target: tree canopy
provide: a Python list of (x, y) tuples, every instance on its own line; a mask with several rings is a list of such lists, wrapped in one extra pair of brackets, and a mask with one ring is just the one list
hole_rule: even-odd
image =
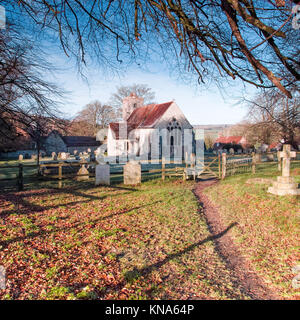
[(142, 97), (144, 100), (144, 104), (147, 104), (154, 103), (155, 95), (155, 94), (149, 86), (145, 84), (134, 84), (130, 85), (117, 87), (117, 88), (116, 92), (112, 94), (110, 100), (110, 104), (117, 109), (121, 107), (123, 102), (123, 98), (130, 96), (131, 93), (135, 93), (138, 97)]
[(66, 55), (73, 55), (78, 59), (78, 63), (89, 63), (93, 59), (112, 70), (132, 63), (143, 64), (150, 57), (157, 56), (168, 62), (176, 62), (180, 73), (182, 69), (195, 73), (201, 83), (208, 79), (219, 80), (223, 78), (239, 79), (256, 87), (267, 88), (275, 87), (288, 97), (292, 97), (290, 86), (300, 79), (299, 70), (299, 31), (292, 28), (292, 21), (295, 15), (292, 11), (292, 6), (298, 1), (266, 0), (158, 0), (94, 0), (90, 1), (76, 0), (2, 0), (0, 3), (6, 7), (12, 19), (19, 20), (26, 25), (34, 25), (36, 29), (40, 29), (44, 35), (58, 37)]

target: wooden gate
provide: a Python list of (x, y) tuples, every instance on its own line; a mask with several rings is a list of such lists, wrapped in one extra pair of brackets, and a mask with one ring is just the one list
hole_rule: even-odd
[(184, 178), (187, 179), (192, 176), (194, 180), (197, 178), (206, 179), (217, 178), (221, 178), (221, 162), (220, 155), (217, 156), (211, 157), (206, 156), (202, 159), (197, 159), (194, 163), (193, 162), (189, 168), (185, 168), (184, 173)]

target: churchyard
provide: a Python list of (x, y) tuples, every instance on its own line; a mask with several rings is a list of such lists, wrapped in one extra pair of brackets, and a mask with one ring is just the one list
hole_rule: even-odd
[[(261, 299), (265, 298), (288, 299), (299, 299), (299, 289), (295, 285), (293, 267), (299, 265), (299, 197), (290, 195), (278, 196), (267, 192), (276, 176), (281, 176), (277, 166), (284, 166), (283, 162), (265, 160), (269, 157), (264, 155), (262, 161), (258, 160), (255, 166), (245, 158), (227, 159), (226, 177), (222, 179), (224, 168), (216, 156), (214, 166), (209, 166), (214, 160), (205, 161), (205, 165), (221, 180), (205, 188), (200, 195), (206, 201), (198, 201), (197, 186), (204, 182), (191, 179), (182, 179), (182, 174), (174, 176), (150, 167), (145, 171), (142, 167), (129, 165), (129, 171), (122, 173), (122, 167), (116, 164), (114, 174), (110, 174), (110, 185), (96, 185), (94, 176), (79, 181), (73, 177), (64, 178), (59, 186), (57, 179), (27, 181), (22, 192), (12, 188), (0, 193), (0, 214), (1, 218), (0, 259), (6, 270), (6, 289), (0, 291), (0, 299)], [(240, 255), (246, 262), (244, 267), (248, 273), (255, 272), (268, 292), (256, 292), (257, 286), (255, 279), (248, 289), (238, 270), (227, 261), (219, 247), (224, 235), (230, 236)], [(212, 232), (208, 214), (211, 202), (219, 213), (222, 226), (217, 235)], [(296, 183), (300, 183), (299, 160), (292, 159), (290, 173)], [(139, 172), (138, 176), (132, 177), (137, 168)]]

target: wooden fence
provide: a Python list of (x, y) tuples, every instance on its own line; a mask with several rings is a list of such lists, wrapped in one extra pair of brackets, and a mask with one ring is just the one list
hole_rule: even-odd
[[(245, 155), (241, 154), (237, 155), (229, 155), (224, 153), (216, 155), (205, 155), (203, 160), (196, 160), (193, 154), (190, 160), (184, 161), (180, 164), (173, 161), (167, 163), (164, 158), (154, 165), (150, 164), (142, 164), (142, 173), (149, 175), (159, 175), (163, 181), (167, 177), (179, 177), (186, 179), (191, 177), (195, 179), (200, 178), (204, 179), (209, 178), (213, 178), (224, 179), (229, 176), (242, 173), (250, 173), (255, 174), (258, 170), (262, 170), (270, 164), (276, 164), (278, 170), (281, 170), (281, 159), (277, 153), (268, 153), (261, 156), (257, 154)], [(95, 176), (94, 168), (97, 162), (60, 162), (56, 163), (47, 163), (38, 165), (34, 164), (30, 164), (24, 165), (21, 161), (17, 165), (9, 166), (0, 166), (0, 174), (2, 169), (15, 169), (15, 178), (9, 180), (16, 180), (17, 189), (20, 191), (24, 189), (24, 180), (27, 176), (23, 173), (29, 168), (36, 169), (36, 174), (29, 176), (41, 180), (56, 180), (59, 188), (61, 188), (63, 179), (72, 179), (86, 176), (91, 177)], [(111, 175), (122, 177), (123, 173), (122, 164), (111, 165)], [(88, 166), (90, 170), (88, 174), (78, 174), (79, 166)], [(291, 162), (300, 164), (300, 152), (297, 152), (297, 159)]]

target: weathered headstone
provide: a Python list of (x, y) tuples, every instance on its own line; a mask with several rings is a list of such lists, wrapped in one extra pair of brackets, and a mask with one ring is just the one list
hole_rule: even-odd
[(284, 145), (283, 147), (283, 151), (278, 155), (283, 159), (282, 162), (282, 176), (277, 177), (277, 181), (273, 183), (272, 187), (268, 188), (268, 192), (273, 194), (280, 195), (300, 195), (300, 189), (298, 188), (298, 184), (294, 182), (294, 178), (290, 176), (290, 164), (291, 158), (297, 157), (296, 156), (296, 152), (292, 152), (291, 149), (291, 145)]
[(96, 174), (95, 185), (109, 185), (110, 183), (110, 168), (109, 164), (100, 164), (96, 165)]
[(134, 161), (129, 161), (124, 167), (123, 171), (124, 179), (124, 184), (129, 185), (133, 185), (140, 184), (141, 182), (141, 166), (138, 162)]
[(67, 154), (65, 152), (61, 152), (60, 156), (61, 160), (66, 160), (67, 158)]
[(52, 160), (57, 160), (57, 156), (55, 152), (52, 152), (51, 154)]
[(274, 154), (272, 153), (268, 153), (267, 156), (267, 160), (270, 161), (274, 161)]
[(32, 154), (31, 157), (32, 160), (37, 160), (37, 155), (36, 154)]
[(84, 164), (83, 164), (77, 173), (76, 180), (79, 181), (88, 180), (89, 178), (89, 172), (85, 166)]
[(19, 161), (23, 161), (23, 155), (21, 153), (18, 158)]
[(234, 150), (235, 149), (231, 148), (230, 147), (229, 152), (232, 156), (234, 154)]

